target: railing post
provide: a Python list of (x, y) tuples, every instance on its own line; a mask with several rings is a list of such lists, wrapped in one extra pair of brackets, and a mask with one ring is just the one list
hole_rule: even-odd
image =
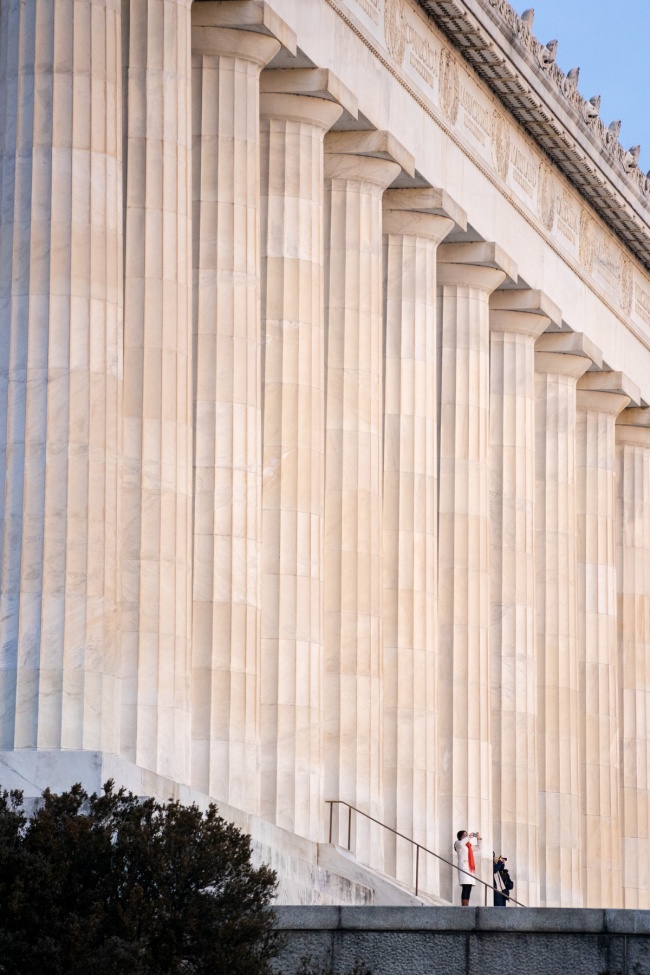
[(351, 851), (351, 835), (352, 813), (352, 807), (348, 806), (349, 811), (348, 834), (348, 851)]
[(333, 808), (334, 802), (329, 803), (330, 807), (329, 828), (329, 844), (333, 843), (332, 842), (333, 822)]
[(416, 845), (416, 865), (415, 888), (415, 893), (416, 897), (418, 896), (419, 882), (419, 849), (420, 849), (419, 845)]

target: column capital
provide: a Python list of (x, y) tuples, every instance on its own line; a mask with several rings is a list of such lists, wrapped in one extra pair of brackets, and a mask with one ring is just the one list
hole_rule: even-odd
[[(297, 53), (297, 38), (295, 33), (284, 20), (280, 18), (265, 0), (229, 0), (225, 3), (218, 0), (203, 0), (199, 3), (193, 3), (191, 11), (192, 23), (192, 46), (195, 50), (195, 30), (206, 28), (227, 28), (274, 38), (295, 57)], [(212, 53), (229, 53), (226, 51), (217, 51)]]
[(524, 335), (536, 339), (552, 323), (561, 325), (562, 318), (560, 309), (542, 291), (534, 289), (504, 289), (493, 292), (490, 298), (490, 331)]
[(277, 39), (269, 35), (247, 30), (207, 27), (192, 27), (192, 49), (194, 53), (232, 58), (238, 58), (252, 62), (262, 68), (268, 64), (280, 49), (281, 45)]
[(627, 397), (633, 406), (639, 405), (640, 399), (640, 391), (638, 386), (633, 382), (621, 371), (607, 370), (587, 372), (578, 382), (578, 390), (621, 394)]
[(619, 415), (630, 402), (630, 398), (624, 394), (607, 391), (597, 390), (586, 390), (580, 388), (581, 379), (578, 379), (578, 385), (576, 405), (578, 410), (585, 412), (597, 412), (609, 414), (615, 417)]
[(411, 153), (389, 132), (385, 130), (348, 130), (328, 133), (325, 142), (325, 155), (349, 155), (390, 161), (398, 165), (404, 172), (413, 177), (415, 173), (415, 161)]
[(260, 78), (260, 93), (265, 94), (283, 94), (309, 97), (327, 100), (340, 105), (342, 110), (348, 116), (354, 119), (358, 118), (358, 99), (331, 70), (320, 68), (297, 68), (293, 69), (281, 68), (264, 70)]
[(535, 348), (536, 353), (543, 353), (578, 356), (590, 360), (583, 371), (584, 372), (593, 364), (598, 369), (602, 369), (602, 354), (600, 350), (584, 333), (576, 332), (544, 332), (537, 341)]
[(535, 339), (550, 325), (550, 319), (542, 314), (537, 313), (508, 310), (494, 310), (490, 308), (490, 331), (526, 335)]
[(630, 407), (623, 412), (619, 418), (618, 426), (631, 426), (650, 429), (650, 407)]
[(339, 178), (357, 180), (374, 184), (385, 190), (397, 177), (402, 170), (413, 176), (414, 171), (414, 158), (389, 132), (382, 130), (348, 130), (326, 133), (325, 140), (324, 173), (326, 178)]
[(497, 243), (480, 241), (478, 242), (463, 242), (447, 243), (440, 248), (438, 254), (438, 263), (443, 264), (483, 266), (498, 269), (504, 272), (507, 277), (514, 281), (518, 279), (518, 269), (516, 264), (510, 257)]
[(644, 408), (629, 408), (622, 411), (617, 420), (616, 427), (616, 443), (650, 447), (650, 408)]
[(389, 160), (364, 156), (337, 154), (324, 154), (324, 175), (326, 179), (344, 179), (373, 184), (379, 187), (383, 190), (395, 180), (401, 171), (398, 164)]
[(545, 332), (537, 340), (535, 346), (535, 372), (568, 376), (577, 380), (593, 365), (602, 366), (602, 356), (599, 349), (582, 333), (572, 332), (563, 333), (551, 332)]
[(437, 270), (437, 282), (439, 286), (464, 287), (469, 287), (484, 291), (490, 294), (502, 283), (506, 276), (505, 272), (498, 268), (471, 264), (463, 265), (438, 263)]
[(327, 131), (339, 118), (343, 111), (341, 105), (334, 101), (310, 96), (303, 95), (268, 93), (260, 93), (260, 119), (280, 119), (301, 122), (316, 125)]
[(517, 265), (497, 243), (484, 242), (443, 243), (438, 250), (438, 285), (466, 286), (492, 292), (508, 277), (512, 280), (517, 280), (518, 274)]
[(389, 235), (425, 237), (438, 243), (450, 233), (454, 226), (454, 221), (446, 217), (415, 211), (398, 211), (383, 209), (383, 233)]
[(525, 313), (546, 317), (552, 324), (561, 329), (562, 325), (562, 313), (560, 308), (542, 291), (538, 289), (499, 289), (490, 296), (490, 311), (505, 311)]
[(387, 190), (383, 197), (383, 230), (385, 234), (408, 235), (426, 237), (438, 243), (456, 226), (466, 227), (466, 213), (448, 195), (444, 190), (435, 188), (405, 188)]
[(389, 211), (395, 212), (402, 211), (410, 213), (415, 212), (434, 215), (451, 219), (459, 230), (466, 231), (467, 227), (467, 213), (449, 195), (444, 189), (432, 187), (421, 188), (397, 188), (389, 190), (384, 194), (383, 201), (384, 212)]
[(575, 354), (539, 352), (535, 351), (535, 372), (567, 376), (576, 380), (585, 373), (591, 364), (590, 360), (584, 356)]

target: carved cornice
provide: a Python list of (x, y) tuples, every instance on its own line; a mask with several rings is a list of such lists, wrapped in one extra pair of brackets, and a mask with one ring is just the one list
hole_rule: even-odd
[(598, 116), (599, 99), (585, 100), (577, 88), (577, 70), (565, 75), (555, 62), (555, 44), (544, 45), (531, 32), (531, 17), (521, 18), (506, 0), (417, 0), (521, 124), (635, 255), (650, 269), (650, 179), (637, 168), (638, 150), (625, 150), (618, 141), (618, 124), (614, 123), (608, 128)]

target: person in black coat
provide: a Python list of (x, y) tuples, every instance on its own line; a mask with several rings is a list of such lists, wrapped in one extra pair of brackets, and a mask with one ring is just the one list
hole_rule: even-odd
[(494, 889), (494, 907), (507, 907), (508, 893), (506, 886), (504, 876), (505, 864), (505, 859), (502, 855), (498, 857), (494, 856), (493, 861)]

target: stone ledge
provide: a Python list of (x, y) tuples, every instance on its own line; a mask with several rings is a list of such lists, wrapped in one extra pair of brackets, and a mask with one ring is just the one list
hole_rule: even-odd
[(398, 931), (473, 932), (501, 932), (535, 934), (650, 935), (650, 911), (556, 908), (502, 909), (489, 908), (427, 907), (337, 907), (332, 906), (300, 907), (283, 906), (276, 908), (277, 926), (284, 931), (361, 931), (394, 932)]

